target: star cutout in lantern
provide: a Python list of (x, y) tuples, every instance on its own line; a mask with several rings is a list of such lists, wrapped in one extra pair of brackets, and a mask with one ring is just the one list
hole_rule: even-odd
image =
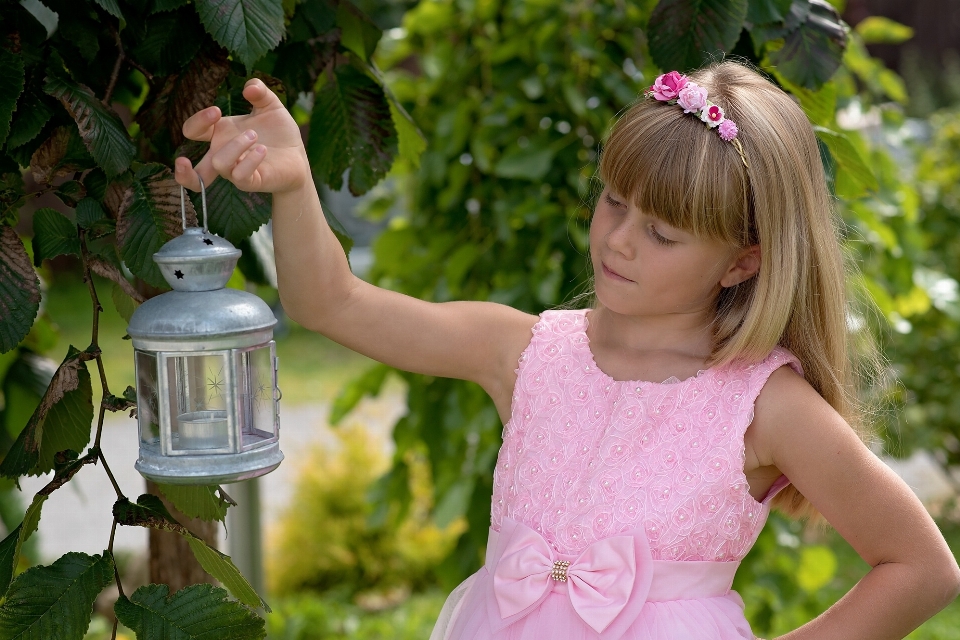
[(182, 271), (178, 269), (179, 270), (176, 270), (174, 274), (177, 278), (178, 279), (183, 279), (184, 277), (184, 275)]
[(206, 238), (202, 241), (207, 245), (213, 245), (213, 241), (211, 239), (207, 238)]

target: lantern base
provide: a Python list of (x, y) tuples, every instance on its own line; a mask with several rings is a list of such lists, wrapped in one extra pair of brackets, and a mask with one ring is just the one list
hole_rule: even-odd
[(160, 484), (216, 485), (237, 482), (265, 475), (277, 468), (284, 458), (277, 441), (269, 445), (235, 454), (164, 456), (148, 447), (141, 445), (140, 456), (135, 465), (136, 470), (147, 479)]

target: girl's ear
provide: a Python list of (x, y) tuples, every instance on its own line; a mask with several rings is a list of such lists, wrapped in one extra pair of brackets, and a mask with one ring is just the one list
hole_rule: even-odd
[(760, 268), (761, 262), (761, 252), (759, 244), (741, 249), (736, 255), (735, 259), (728, 270), (723, 276), (720, 281), (720, 285), (725, 288), (735, 286), (749, 279), (757, 274)]

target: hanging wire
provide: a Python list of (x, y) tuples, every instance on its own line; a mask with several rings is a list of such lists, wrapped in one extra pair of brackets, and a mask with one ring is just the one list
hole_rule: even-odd
[[(202, 210), (203, 218), (203, 232), (208, 234), (208, 218), (205, 185), (199, 174), (197, 176), (200, 183), (201, 191)], [(186, 201), (185, 188), (180, 184), (181, 212), (182, 224), (184, 232), (187, 228), (187, 222), (185, 202)]]

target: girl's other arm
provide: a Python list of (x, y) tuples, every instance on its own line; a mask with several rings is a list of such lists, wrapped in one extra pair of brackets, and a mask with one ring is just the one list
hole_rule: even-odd
[(340, 245), (325, 220), (297, 125), (276, 96), (259, 80), (250, 80), (243, 92), (255, 109), (249, 116), (223, 118), (214, 106), (196, 114), (184, 122), (184, 133), (189, 139), (211, 141), (211, 148), (194, 170), (186, 158), (177, 159), (176, 180), (190, 188), (199, 189), (198, 172), (208, 186), (218, 176), (230, 180), (242, 190), (273, 193), (273, 232), (280, 297), (285, 310), (294, 321), (374, 359), (408, 371), (472, 380), (481, 384), (493, 397), (503, 416), (508, 413), (517, 359), (530, 337), (530, 329), (537, 318), (506, 306), (481, 302), (429, 303), (370, 285), (353, 275)]
[(960, 568), (936, 525), (909, 487), (867, 448), (848, 425), (809, 384), (786, 366), (773, 373), (757, 400), (751, 438), (761, 465), (776, 465), (872, 568), (845, 596), (815, 620), (782, 637), (782, 640), (864, 640), (901, 639), (953, 600), (960, 592)]

